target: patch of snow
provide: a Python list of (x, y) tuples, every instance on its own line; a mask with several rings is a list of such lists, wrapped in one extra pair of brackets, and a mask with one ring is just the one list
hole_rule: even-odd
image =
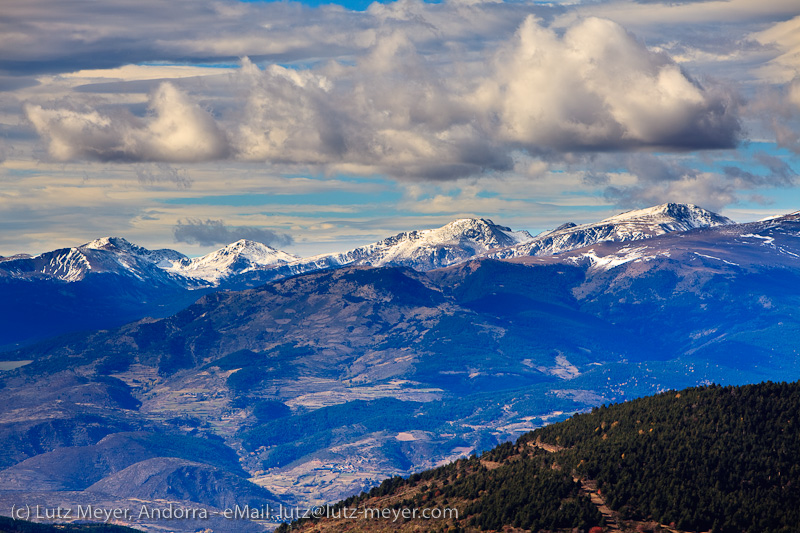
[(754, 238), (764, 240), (764, 245), (772, 246), (774, 243), (774, 237), (754, 234), (750, 233), (751, 234), (744, 234), (739, 236), (745, 238)]
[(581, 255), (590, 261), (593, 268), (605, 270), (609, 270), (626, 263), (638, 260), (650, 260), (656, 257), (645, 253), (648, 249), (647, 247), (638, 247), (636, 248), (626, 247), (619, 250), (617, 253), (602, 257), (597, 255), (593, 248)]
[(695, 255), (706, 258), (715, 260), (720, 261), (733, 266), (741, 266), (737, 263), (734, 263), (720, 258), (718, 257), (702, 254), (698, 252), (693, 252)]

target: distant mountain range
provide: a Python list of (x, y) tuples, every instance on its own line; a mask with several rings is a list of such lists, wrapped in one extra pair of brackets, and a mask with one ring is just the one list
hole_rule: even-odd
[[(494, 446), (529, 430), (604, 403), (707, 383), (736, 384), (800, 379), (800, 213), (740, 225), (718, 218), (685, 217), (694, 229), (669, 231), (677, 213), (697, 213), (693, 207), (666, 206), (626, 216), (616, 237), (636, 240), (598, 242), (552, 255), (521, 255), (500, 260), (487, 255), (535, 242), (484, 221), (457, 222), (471, 232), (467, 242), (482, 254), (462, 262), (441, 252), (448, 266), (433, 269), (350, 264), (287, 276), (244, 291), (193, 290), (206, 292), (193, 304), (163, 319), (147, 318), (114, 329), (73, 334), (2, 354), (0, 417), (0, 508), (17, 500), (52, 502), (68, 497), (74, 502), (104, 500), (122, 506), (141, 501), (186, 501), (215, 507), (230, 498), (260, 498), (303, 505), (334, 501), (373, 486), (387, 476), (409, 473)], [(410, 249), (448, 250), (460, 233), (441, 230), (397, 239)], [(374, 261), (388, 257), (386, 241)], [(241, 531), (246, 522), (219, 526)], [(180, 490), (169, 491), (175, 479), (183, 479)]]
[(179, 285), (189, 289), (211, 286), (230, 286), (249, 273), (279, 270), (265, 277), (272, 279), (317, 270), (353, 265), (382, 266), (405, 266), (421, 271), (445, 267), (481, 256), (504, 258), (537, 255), (551, 255), (601, 242), (641, 240), (670, 232), (732, 224), (731, 220), (693, 205), (669, 203), (647, 209), (631, 211), (591, 224), (578, 225), (567, 223), (554, 230), (532, 237), (527, 231), (514, 231), (485, 219), (459, 219), (437, 229), (405, 232), (343, 253), (325, 254), (304, 259), (253, 241), (240, 240), (202, 257), (191, 259), (174, 250), (148, 250), (118, 237), (104, 237), (75, 248), (55, 250), (32, 257), (24, 254), (0, 259), (0, 273), (5, 277), (17, 279), (46, 279), (74, 282), (85, 280), (89, 274), (112, 274), (166, 286)]
[(0, 327), (0, 346), (9, 348), (72, 331), (114, 327), (146, 316), (163, 317), (180, 310), (207, 292), (251, 288), (267, 282), (304, 273), (353, 265), (378, 266), (404, 266), (420, 271), (437, 269), (481, 257), (507, 258), (556, 254), (600, 242), (640, 240), (667, 233), (733, 223), (729, 219), (692, 205), (665, 204), (652, 208), (627, 212), (594, 224), (576, 225), (569, 223), (535, 237), (524, 231), (514, 231), (485, 219), (461, 219), (436, 229), (406, 232), (344, 253), (320, 255), (304, 259), (253, 241), (240, 240), (205, 256), (191, 259), (173, 250), (148, 250), (117, 237), (104, 237), (75, 248), (60, 249), (35, 256), (21, 255), (0, 259), (0, 291), (8, 317)]

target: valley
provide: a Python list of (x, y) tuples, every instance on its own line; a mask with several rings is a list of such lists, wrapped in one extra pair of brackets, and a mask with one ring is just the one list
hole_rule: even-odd
[[(717, 225), (669, 232), (650, 220), (655, 234), (636, 234), (636, 240), (602, 241), (550, 255), (524, 255), (499, 260), (484, 253), (438, 268), (418, 270), (405, 265), (347, 265), (279, 278), (248, 290), (210, 290), (188, 307), (164, 318), (145, 318), (117, 328), (72, 334), (4, 353), (6, 370), (0, 374), (4, 402), (0, 410), (2, 437), (0, 511), (16, 502), (98, 501), (135, 507), (145, 501), (200, 506), (216, 510), (247, 501), (302, 507), (330, 503), (371, 488), (387, 477), (408, 475), (477, 453), (604, 403), (624, 401), (669, 390), (713, 383), (733, 385), (800, 376), (795, 342), (800, 332), (800, 217), (789, 215), (761, 222), (735, 224), (706, 217)], [(245, 524), (219, 520), (214, 531), (240, 531)], [(147, 519), (130, 525), (153, 532), (164, 525)], [(170, 525), (192, 532), (196, 522)], [(686, 212), (669, 206), (656, 213)], [(255, 522), (246, 526), (260, 530), (267, 524)]]

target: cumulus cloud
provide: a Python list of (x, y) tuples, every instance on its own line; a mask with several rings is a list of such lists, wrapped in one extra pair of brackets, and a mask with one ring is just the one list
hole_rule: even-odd
[(513, 170), (515, 153), (521, 150), (538, 157), (557, 158), (559, 154), (584, 151), (691, 150), (734, 146), (740, 133), (735, 99), (717, 87), (703, 88), (667, 56), (650, 50), (618, 24), (596, 17), (578, 21), (562, 33), (547, 26), (545, 21), (530, 15), (505, 42), (488, 43), (469, 53), (427, 49), (423, 35), (439, 28), (424, 19), (421, 4), (406, 0), (393, 5), (372, 7), (367, 17), (384, 20), (387, 27), (372, 31), (354, 60), (329, 62), (301, 69), (271, 65), (262, 70), (245, 57), (238, 72), (230, 77), (227, 93), (211, 100), (221, 107), (216, 118), (173, 84), (163, 82), (149, 97), (149, 114), (143, 118), (116, 110), (56, 108), (30, 103), (25, 114), (48, 145), (50, 155), (57, 160), (85, 159), (163, 162), (196, 162), (231, 158), (275, 164), (311, 166), (328, 173), (379, 174), (402, 178), (449, 179)]
[(182, 242), (190, 244), (197, 244), (203, 246), (211, 246), (219, 244), (229, 244), (241, 239), (251, 240), (272, 246), (284, 246), (292, 243), (293, 239), (290, 235), (276, 232), (269, 229), (250, 226), (226, 226), (222, 220), (205, 220), (188, 218), (184, 220), (179, 220), (177, 225), (173, 227), (174, 242)]
[(618, 24), (607, 20), (590, 19), (579, 22), (561, 36), (533, 17), (528, 17), (510, 41), (495, 51), (485, 50), (481, 59), (468, 61), (452, 59), (443, 65), (420, 53), (409, 35), (398, 30), (382, 35), (354, 65), (332, 64), (300, 71), (273, 65), (262, 71), (245, 59), (238, 79), (248, 94), (232, 136), (235, 156), (248, 160), (323, 166), (330, 171), (448, 179), (513, 168), (513, 151), (521, 149), (537, 155), (587, 150), (694, 149), (730, 147), (736, 144), (740, 130), (735, 99), (719, 89), (704, 89), (665, 55), (651, 52)]
[(25, 105), (26, 116), (41, 137), (47, 141), (49, 154), (56, 160), (66, 161), (78, 159), (109, 161), (138, 161), (191, 162), (212, 160), (226, 157), (229, 152), (227, 138), (210, 113), (191, 100), (186, 94), (171, 83), (163, 83), (150, 95), (148, 116), (141, 118), (128, 112), (102, 113), (96, 110), (55, 109), (33, 104)]
[(565, 151), (596, 149), (604, 150), (649, 147), (688, 149), (730, 147), (735, 144), (740, 130), (733, 99), (703, 88), (684, 74), (676, 63), (666, 56), (651, 52), (620, 25), (609, 20), (592, 18), (581, 21), (569, 28), (562, 37), (532, 17), (527, 17), (510, 44), (503, 49), (495, 62), (496, 75), (484, 82), (476, 94), (479, 104), (493, 111), (500, 120), (497, 129), (500, 137), (534, 150), (543, 147)]

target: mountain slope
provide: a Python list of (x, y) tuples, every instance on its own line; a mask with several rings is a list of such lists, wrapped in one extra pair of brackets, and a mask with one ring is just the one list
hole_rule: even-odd
[(222, 509), (249, 506), (256, 508), (266, 505), (277, 506), (279, 504), (274, 495), (265, 489), (221, 469), (204, 463), (169, 457), (158, 457), (137, 462), (98, 481), (86, 489), (87, 492), (143, 500), (167, 500), (190, 501)]
[(538, 235), (529, 242), (488, 254), (490, 257), (499, 258), (552, 255), (602, 242), (620, 242), (641, 240), (668, 233), (689, 231), (693, 229), (733, 224), (732, 220), (712, 212), (690, 204), (667, 203), (658, 206), (622, 213), (595, 223), (577, 225), (569, 222), (551, 231)]
[[(586, 529), (603, 524), (617, 531), (661, 531), (663, 525), (674, 531), (796, 531), (800, 518), (800, 470), (797, 458), (800, 453), (800, 385), (796, 382), (727, 387), (711, 386), (675, 391), (596, 409), (522, 436), (514, 445), (508, 443), (476, 457), (410, 476), (406, 479), (392, 478), (363, 495), (345, 500), (323, 513), (333, 517), (282, 526), (279, 531), (341, 531), (356, 526), (359, 531), (410, 531), (419, 530), (504, 531), (511, 527), (530, 531)], [(355, 509), (457, 509), (459, 518), (365, 519)]]

